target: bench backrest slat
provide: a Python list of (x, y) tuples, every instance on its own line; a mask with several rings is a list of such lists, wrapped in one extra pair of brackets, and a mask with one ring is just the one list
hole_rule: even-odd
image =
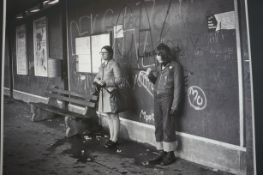
[[(49, 94), (50, 93), (55, 93), (53, 92), (66, 95), (71, 97), (74, 96), (73, 98), (76, 97), (80, 98), (85, 100), (86, 99), (83, 95), (73, 92), (68, 91), (66, 90), (56, 88), (52, 88), (48, 89)], [(95, 95), (92, 95), (91, 98), (92, 100), (96, 100), (99, 98)]]
[(95, 103), (88, 101), (89, 100), (76, 99), (64, 96), (62, 96), (59, 94), (55, 94), (49, 93), (48, 96), (51, 97), (56, 98), (56, 99), (65, 101), (77, 104), (84, 106), (93, 107), (95, 107)]
[(66, 90), (54, 88), (50, 89), (48, 89), (48, 93), (49, 92), (55, 93), (53, 92), (57, 93), (62, 94), (75, 96), (80, 98), (84, 98), (83, 95), (73, 92), (68, 91)]

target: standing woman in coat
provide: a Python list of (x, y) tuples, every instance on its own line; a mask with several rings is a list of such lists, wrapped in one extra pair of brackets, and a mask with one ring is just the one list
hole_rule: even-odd
[(109, 139), (105, 144), (104, 147), (107, 148), (112, 149), (116, 149), (117, 145), (119, 131), (120, 127), (120, 123), (119, 116), (117, 108), (117, 104), (114, 104), (114, 100), (111, 99), (113, 95), (117, 93), (113, 93), (119, 90), (118, 89), (118, 85), (120, 84), (121, 80), (121, 73), (120, 68), (118, 64), (113, 58), (113, 50), (111, 46), (103, 46), (100, 53), (101, 54), (102, 62), (101, 67), (100, 65), (99, 71), (94, 80), (94, 82), (100, 90), (99, 96), (98, 107), (98, 112), (103, 114), (106, 115), (108, 121), (110, 138)]

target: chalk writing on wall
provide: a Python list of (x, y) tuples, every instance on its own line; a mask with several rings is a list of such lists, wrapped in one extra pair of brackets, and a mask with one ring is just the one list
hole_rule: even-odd
[(206, 96), (204, 92), (200, 87), (196, 86), (191, 86), (190, 88), (189, 86), (188, 93), (188, 100), (190, 104), (190, 106), (194, 108), (196, 110), (201, 110), (205, 109), (207, 105), (207, 101)]
[(153, 96), (154, 87), (152, 83), (149, 80), (147, 76), (145, 71), (141, 71), (138, 73), (139, 74), (135, 76), (135, 82), (136, 80), (135, 84), (136, 84), (140, 87), (144, 87), (147, 92), (152, 96)]
[(149, 114), (145, 113), (147, 112), (143, 110), (141, 110), (140, 115), (139, 115), (141, 120), (143, 120), (147, 123), (151, 123), (154, 122), (154, 114), (153, 113)]

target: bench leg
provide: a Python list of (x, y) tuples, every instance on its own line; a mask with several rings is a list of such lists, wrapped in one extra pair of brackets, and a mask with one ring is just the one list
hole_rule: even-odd
[(74, 117), (67, 115), (66, 117), (65, 115), (65, 119), (66, 133), (66, 137), (70, 137), (83, 132), (87, 129), (86, 125), (84, 124), (82, 120), (74, 118)]
[(30, 112), (32, 113), (31, 120), (34, 121), (35, 121), (36, 113), (36, 107), (32, 104), (30, 104)]
[(31, 113), (32, 113), (31, 120), (34, 122), (41, 121), (53, 118), (54, 116), (55, 115), (47, 111), (43, 110), (41, 110), (41, 109), (37, 107), (32, 104), (30, 105)]

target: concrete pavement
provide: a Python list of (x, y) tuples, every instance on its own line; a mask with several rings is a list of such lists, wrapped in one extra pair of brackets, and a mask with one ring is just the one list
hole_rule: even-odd
[(108, 136), (106, 132), (100, 131), (93, 133), (85, 133), (69, 138), (65, 138), (65, 127), (63, 117), (40, 122), (32, 122), (30, 119), (31, 115), (29, 105), (23, 102), (15, 100), (13, 101), (5, 97), (4, 112), (4, 175), (75, 175), (101, 175), (108, 174), (117, 175), (121, 174), (126, 175), (202, 175), (229, 175), (229, 173), (221, 172), (180, 159), (173, 164), (168, 166), (157, 166), (145, 167), (141, 165), (141, 162), (153, 157), (157, 154), (154, 148), (148, 145), (133, 142), (121, 139), (119, 148), (115, 151), (104, 150), (103, 145)]

